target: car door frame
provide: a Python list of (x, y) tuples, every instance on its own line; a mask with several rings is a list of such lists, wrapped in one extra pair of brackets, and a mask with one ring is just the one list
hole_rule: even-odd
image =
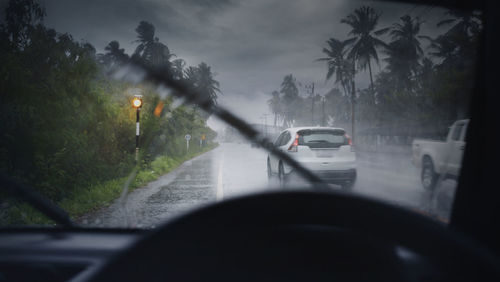
[(463, 156), (463, 152), (465, 148), (465, 138), (467, 127), (467, 121), (463, 120), (464, 121), (459, 121), (454, 125), (453, 131), (455, 131), (459, 125), (461, 126), (460, 133), (457, 140), (453, 139), (454, 135), (453, 132), (450, 139), (449, 150), (449, 161), (446, 165), (450, 168), (451, 176), (458, 176), (460, 169)]

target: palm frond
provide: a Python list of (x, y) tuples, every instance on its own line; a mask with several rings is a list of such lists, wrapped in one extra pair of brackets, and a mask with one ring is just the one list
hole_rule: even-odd
[(380, 29), (376, 31), (374, 31), (374, 34), (378, 36), (382, 35), (388, 32), (391, 28), (383, 28), (381, 29)]
[(441, 27), (441, 26), (450, 24), (456, 21), (458, 19), (446, 19), (444, 20), (443, 20), (437, 23), (437, 27)]

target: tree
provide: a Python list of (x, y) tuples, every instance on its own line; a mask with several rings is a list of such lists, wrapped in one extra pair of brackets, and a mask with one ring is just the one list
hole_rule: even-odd
[(284, 93), (282, 98), (284, 107), (284, 125), (288, 127), (292, 125), (295, 118), (294, 107), (296, 106), (298, 98), (299, 98), (298, 94), (299, 94), (295, 79), (292, 74), (290, 74), (285, 76), (281, 84), (281, 88), (280, 93)]
[(285, 76), (282, 83), (281, 84), (281, 88), (280, 92), (284, 94), (284, 99), (290, 101), (298, 97), (298, 89), (296, 85), (296, 79), (292, 76), (294, 75), (290, 74)]
[(129, 57), (125, 52), (124, 48), (120, 48), (119, 42), (115, 41), (111, 41), (105, 48), (106, 53), (100, 56), (100, 62), (107, 66), (111, 68), (122, 65), (128, 61)]
[[(215, 80), (214, 76), (216, 75), (206, 63), (202, 62), (197, 67), (189, 66), (184, 72), (184, 79), (187, 84), (191, 85), (192, 89), (197, 92), (201, 94), (204, 100), (199, 102), (207, 102), (213, 105), (217, 105), (218, 93), (221, 93), (219, 81)], [(203, 117), (207, 120), (209, 114)]]
[(440, 27), (440, 26), (454, 24), (445, 34), (455, 33), (471, 36), (476, 35), (480, 32), (482, 27), (481, 22), (480, 13), (476, 11), (460, 10), (448, 10), (445, 14), (452, 17), (438, 22), (437, 26)]
[(416, 78), (417, 93), (420, 98), (420, 103), (423, 108), (435, 110), (435, 106), (432, 99), (436, 96), (436, 90), (434, 86), (436, 77), (436, 72), (434, 63), (428, 57), (424, 57), (421, 62)]
[[(171, 119), (161, 118), (153, 113), (160, 100), (168, 109), (173, 99), (163, 99), (155, 86), (139, 83), (132, 85), (128, 82), (117, 81), (107, 76), (100, 69), (104, 66), (96, 60), (95, 49), (91, 44), (74, 40), (70, 34), (58, 32), (39, 23), (41, 7), (35, 5), (36, 1), (11, 0), (0, 23), (0, 120), (5, 121), (0, 124), (0, 172), (29, 185), (56, 203), (69, 197), (73, 199), (93, 189), (101, 189), (101, 184), (110, 180), (120, 181), (134, 169), (134, 135), (131, 130), (135, 125), (136, 112), (131, 106), (128, 90), (131, 86), (141, 88), (144, 102), (141, 118), (141, 151), (145, 153), (141, 167), (146, 166), (150, 172), (161, 173), (151, 160), (158, 156), (171, 160), (184, 157), (185, 135), (188, 130), (194, 138), (199, 138), (204, 133), (209, 141), (215, 137), (215, 132), (208, 128), (200, 116), (192, 113), (187, 107), (181, 106), (172, 111)], [(115, 40), (107, 45), (99, 59), (107, 58), (114, 61), (127, 55)], [(9, 205), (7, 212), (21, 208), (20, 202), (7, 198)], [(33, 220), (29, 214), (15, 223)], [(200, 150), (197, 146), (191, 146), (190, 153)], [(17, 219), (9, 214), (7, 218)], [(171, 164), (165, 164), (165, 169)]]
[(193, 66), (190, 66), (184, 70), (184, 74), (183, 76), (185, 81), (191, 85), (193, 86), (197, 86), (195, 85), (197, 82), (198, 76), (198, 72), (197, 68)]
[(418, 17), (413, 19), (408, 14), (400, 18), (402, 22), (393, 24), (390, 33), (392, 40), (389, 45), (386, 52), (390, 56), (384, 60), (388, 63), (387, 70), (396, 77), (397, 89), (405, 89), (410, 95), (412, 91), (412, 79), (416, 74), (420, 66), (419, 61), (423, 53), (419, 39), (420, 26), (422, 23)]
[(380, 15), (373, 8), (366, 6), (362, 6), (340, 21), (348, 25), (352, 28), (349, 34), (353, 36), (352, 45), (348, 57), (351, 58), (358, 63), (358, 68), (365, 71), (368, 66), (370, 77), (370, 84), (372, 91), (373, 101), (375, 101), (373, 86), (373, 78), (371, 64), (372, 58), (378, 64), (379, 60), (378, 57), (377, 48), (386, 47), (385, 43), (377, 37), (388, 32), (390, 28), (385, 28), (375, 31)]
[(214, 79), (215, 73), (212, 72), (211, 67), (203, 62), (198, 65), (197, 70), (198, 74), (197, 81), (197, 87), (200, 92), (209, 100), (211, 104), (216, 105), (217, 103), (218, 93), (221, 93), (220, 89), (220, 85), (218, 81)]
[[(430, 42), (429, 50), (431, 50), (429, 53), (432, 57), (440, 59), (440, 67), (451, 68), (455, 68), (462, 64), (462, 60), (463, 61), (460, 55), (457, 39), (455, 36), (440, 35), (434, 39), (427, 37)], [(468, 58), (463, 58), (464, 59)]]
[(183, 79), (184, 77), (184, 68), (186, 64), (186, 62), (182, 59), (175, 59), (172, 63), (172, 72), (175, 79)]
[(354, 41), (352, 39), (343, 41), (334, 38), (330, 38), (327, 42), (329, 48), (323, 48), (322, 52), (328, 56), (316, 60), (319, 61), (326, 61), (328, 69), (326, 76), (327, 80), (331, 78), (335, 73), (335, 84), (340, 83), (344, 91), (344, 95), (348, 95), (348, 88), (352, 79), (352, 63), (346, 57), (347, 52), (346, 47)]
[(342, 127), (348, 124), (350, 117), (350, 104), (349, 97), (344, 94), (344, 96), (338, 88), (333, 88), (325, 94), (325, 108), (326, 114), (332, 122), (333, 122), (334, 126)]
[(278, 120), (278, 119), (282, 111), (281, 101), (280, 97), (280, 93), (277, 91), (273, 91), (272, 94), (272, 98), (267, 101), (269, 107), (274, 116), (274, 125), (276, 128)]
[(170, 67), (171, 65), (170, 59), (176, 55), (171, 53), (168, 47), (164, 44), (160, 42), (158, 37), (155, 37), (155, 27), (150, 23), (145, 21), (141, 21), (139, 25), (136, 29), (138, 39), (135, 42), (139, 43), (134, 53), (134, 57), (139, 58), (150, 64), (154, 66), (163, 66)]
[(37, 24), (41, 23), (46, 15), (45, 8), (39, 4), (37, 0), (10, 0), (5, 10), (5, 21), (1, 24), (1, 29), (8, 35), (8, 39), (16, 46), (21, 48), (28, 42), (29, 34)]

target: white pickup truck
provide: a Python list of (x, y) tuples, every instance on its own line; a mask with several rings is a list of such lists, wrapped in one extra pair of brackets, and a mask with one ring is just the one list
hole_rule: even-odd
[(447, 136), (446, 141), (438, 141), (419, 139), (414, 139), (412, 146), (412, 161), (414, 165), (421, 169), (421, 180), (424, 188), (430, 190), (434, 189), (439, 179), (452, 178), (456, 178), (460, 171), (461, 163), (465, 146), (465, 133), (470, 120), (457, 120), (451, 127)]

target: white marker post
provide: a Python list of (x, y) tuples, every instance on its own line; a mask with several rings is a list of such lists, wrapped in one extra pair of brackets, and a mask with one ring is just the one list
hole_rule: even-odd
[(189, 151), (189, 142), (191, 138), (191, 135), (187, 134), (185, 136), (186, 141), (187, 151)]
[(143, 103), (142, 96), (143, 95), (134, 95), (134, 97), (132, 101), (132, 105), (136, 110), (136, 145), (135, 156), (135, 160), (136, 164), (138, 162), (139, 154), (139, 146), (140, 126), (140, 111)]

